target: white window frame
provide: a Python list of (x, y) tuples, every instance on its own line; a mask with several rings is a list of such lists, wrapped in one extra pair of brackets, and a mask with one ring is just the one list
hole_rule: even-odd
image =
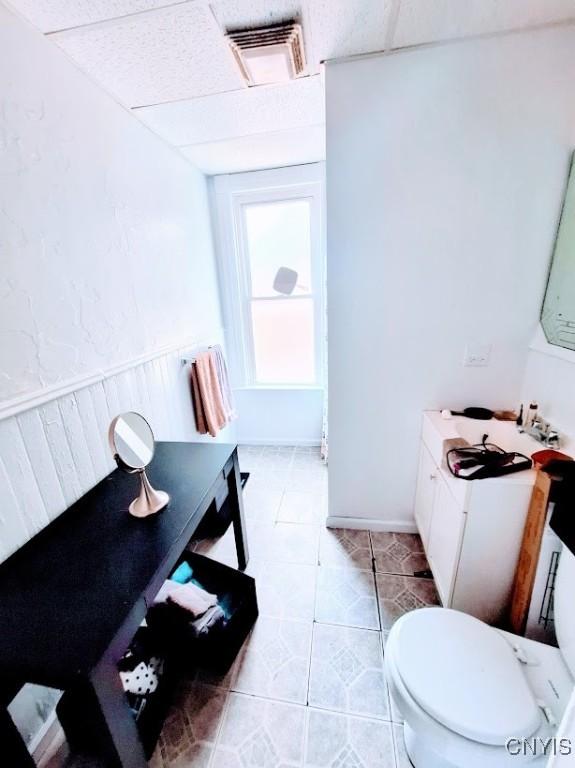
[[(312, 389), (323, 388), (325, 356), (325, 240), (324, 168), (322, 163), (274, 170), (215, 177), (213, 183), (214, 201), (216, 210), (218, 258), (225, 330), (228, 341), (228, 356), (233, 387), (248, 389)], [(252, 297), (245, 220), (243, 206), (250, 204), (262, 204), (306, 198), (310, 203), (312, 289), (310, 294), (272, 297)], [(314, 340), (316, 380), (311, 384), (257, 382), (256, 378), (255, 355), (251, 319), (251, 301), (300, 300), (306, 296), (312, 297), (314, 309)]]

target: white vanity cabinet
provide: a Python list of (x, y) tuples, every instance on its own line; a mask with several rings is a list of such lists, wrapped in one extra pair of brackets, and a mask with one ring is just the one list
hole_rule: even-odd
[[(425, 412), (424, 417), (415, 503), (415, 518), (442, 603), (446, 607), (464, 611), (490, 623), (495, 623), (504, 617), (509, 603), (534, 477), (532, 470), (496, 478), (468, 481), (452, 477), (443, 460), (447, 442), (464, 434), (461, 419), (443, 420), (434, 412)], [(498, 444), (502, 443), (501, 426), (485, 421), (478, 429), (487, 432), (498, 430)]]

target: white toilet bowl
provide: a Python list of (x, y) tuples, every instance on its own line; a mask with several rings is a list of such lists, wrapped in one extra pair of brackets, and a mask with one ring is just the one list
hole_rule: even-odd
[(573, 679), (558, 649), (497, 630), (466, 614), (444, 608), (424, 608), (404, 615), (393, 627), (385, 646), (385, 668), (392, 696), (405, 721), (404, 735), (407, 752), (415, 768), (537, 768), (544, 766), (548, 758), (539, 739), (546, 740), (555, 733), (573, 687)]

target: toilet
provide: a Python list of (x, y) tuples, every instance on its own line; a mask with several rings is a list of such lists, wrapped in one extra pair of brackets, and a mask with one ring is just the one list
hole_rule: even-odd
[(386, 673), (392, 697), (405, 721), (404, 732), (406, 751), (415, 768), (540, 768), (546, 765), (554, 745), (546, 740), (554, 736), (574, 686), (575, 664), (575, 556), (565, 547), (561, 556), (555, 588), (555, 625), (559, 649), (496, 629), (467, 614), (445, 608), (423, 608), (406, 614), (393, 625), (385, 647)]

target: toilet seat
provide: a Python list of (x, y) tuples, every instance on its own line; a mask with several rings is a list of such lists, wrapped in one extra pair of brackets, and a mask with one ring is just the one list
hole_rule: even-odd
[[(424, 608), (412, 612), (400, 618), (394, 625), (385, 644), (385, 669), (391, 695), (405, 722), (405, 738), (408, 755), (416, 768), (522, 768), (544, 768), (548, 758), (525, 753), (511, 754), (504, 745), (494, 745), (477, 740), (486, 723), (492, 725), (488, 717), (478, 716), (481, 723), (474, 732), (476, 738), (472, 739), (460, 733), (462, 723), (454, 710), (449, 710), (451, 727), (442, 722), (418, 702), (403, 678), (411, 680), (405, 662), (417, 664), (416, 657), (431, 638), (430, 621), (437, 622), (437, 633), (442, 640), (451, 634), (446, 628), (454, 626), (451, 614), (459, 612), (441, 608)], [(525, 668), (540, 670), (540, 675), (546, 680), (550, 671), (554, 677), (567, 674), (557, 649), (544, 647), (548, 653), (537, 654), (536, 667)], [(541, 712), (539, 726), (530, 738), (547, 738), (555, 734), (555, 728), (549, 724)], [(404, 625), (409, 623), (410, 629), (403, 637), (409, 645), (412, 637), (418, 651), (414, 654), (403, 650), (400, 640)], [(503, 636), (511, 650), (515, 636), (500, 632), (483, 624), (487, 632)], [(475, 650), (473, 646), (463, 652), (459, 665), (460, 674), (465, 675), (465, 662)], [(443, 661), (443, 675), (450, 675), (448, 658)], [(532, 651), (541, 644), (517, 638), (532, 645), (530, 656), (536, 657)], [(522, 733), (509, 733), (507, 738), (525, 737)], [(439, 712), (435, 704), (439, 716), (447, 720), (446, 710)], [(421, 702), (425, 696), (424, 689), (418, 689)], [(432, 611), (437, 615), (430, 619), (425, 615)], [(533, 704), (535, 697), (531, 694), (526, 699)], [(514, 659), (514, 663), (520, 665), (519, 661)]]
[(501, 634), (472, 616), (453, 610), (438, 608), (426, 608), (407, 614), (394, 627), (396, 649), (394, 665), (407, 690), (416, 703), (435, 720), (450, 730), (466, 738), (484, 745), (503, 747), (509, 737), (518, 734), (529, 738), (541, 726), (542, 714), (528, 685), (519, 663), (511, 647)]

